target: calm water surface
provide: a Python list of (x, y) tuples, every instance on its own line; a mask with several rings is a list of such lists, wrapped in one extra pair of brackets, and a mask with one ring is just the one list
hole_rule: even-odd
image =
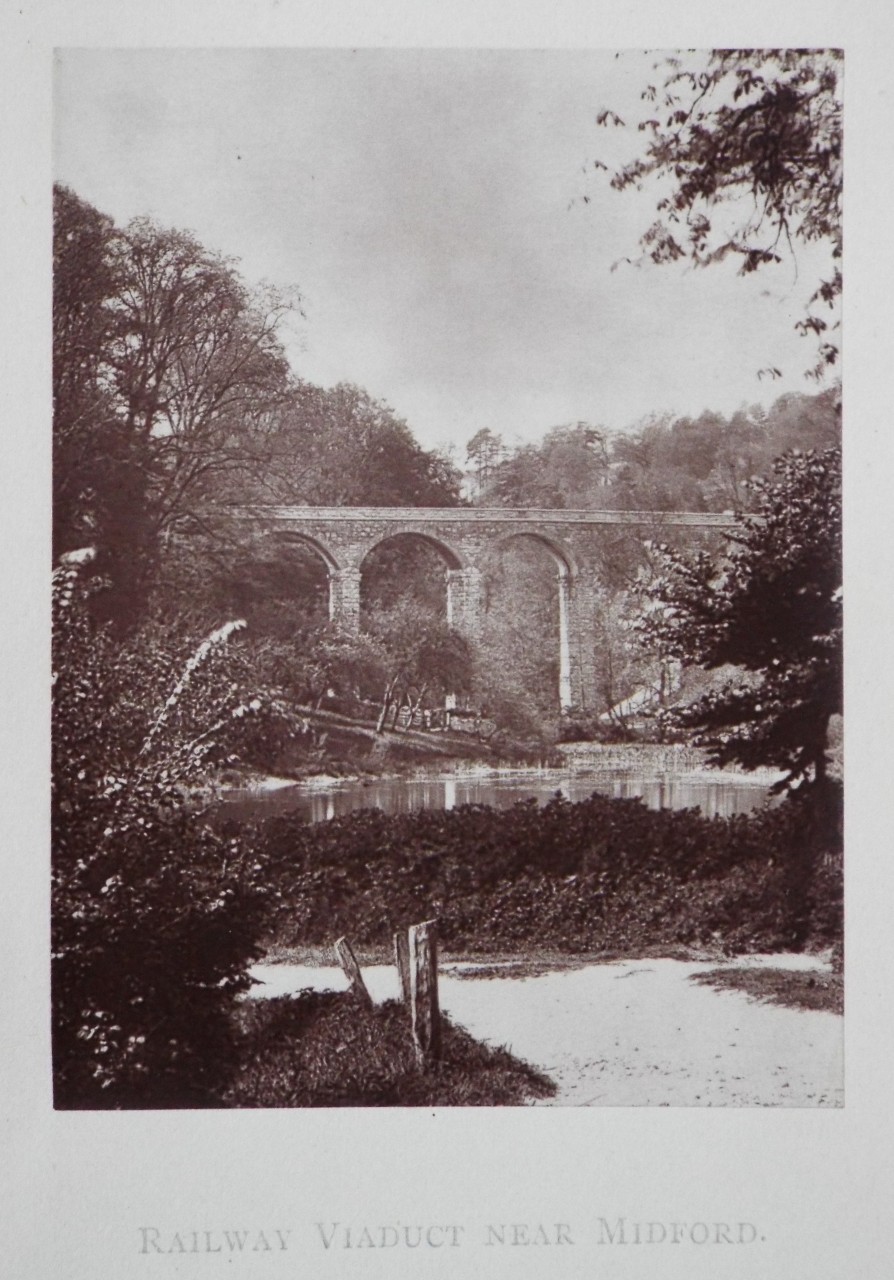
[(310, 822), (324, 821), (362, 808), (378, 808), (388, 813), (402, 813), (424, 808), (449, 809), (466, 804), (481, 804), (503, 809), (528, 798), (544, 804), (558, 793), (570, 801), (584, 800), (594, 792), (621, 798), (641, 797), (651, 809), (700, 807), (705, 816), (728, 816), (758, 808), (768, 800), (767, 786), (749, 780), (665, 775), (658, 777), (624, 769), (608, 773), (578, 775), (545, 772), (501, 777), (384, 778), (371, 781), (341, 781), (324, 784), (299, 784), (267, 792), (252, 790), (233, 791), (221, 802), (220, 814), (241, 820), (253, 820), (276, 814), (299, 813)]

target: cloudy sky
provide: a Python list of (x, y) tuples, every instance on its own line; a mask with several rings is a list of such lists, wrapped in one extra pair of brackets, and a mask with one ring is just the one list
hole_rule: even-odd
[[(537, 439), (551, 426), (581, 419), (622, 430), (651, 412), (731, 411), (743, 403), (769, 402), (784, 391), (814, 389), (803, 377), (814, 349), (791, 329), (814, 282), (813, 264), (789, 262), (743, 281), (731, 265), (704, 270), (630, 265), (639, 233), (650, 223), (655, 196), (613, 192), (592, 171), (591, 160), (622, 161), (634, 154), (641, 134), (597, 128), (595, 117), (606, 106), (633, 121), (656, 57), (637, 53), (366, 50), (63, 50), (56, 56), (54, 176), (120, 223), (141, 214), (194, 232), (206, 247), (239, 258), (244, 279), (300, 289), (306, 317), (294, 322), (286, 340), (296, 373), (322, 385), (351, 380), (392, 405), (426, 446), (464, 443), (483, 426), (512, 441)], [(783, 380), (758, 380), (757, 371), (771, 364), (784, 370)]]

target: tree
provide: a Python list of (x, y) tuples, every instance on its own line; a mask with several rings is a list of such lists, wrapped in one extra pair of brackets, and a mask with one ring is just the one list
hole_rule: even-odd
[(263, 442), (270, 414), (288, 387), (288, 370), (277, 332), (283, 317), (297, 304), (271, 290), (249, 290), (240, 280), (234, 262), (204, 249), (193, 236), (139, 218), (122, 230), (64, 188), (56, 188), (54, 208), (54, 391), (55, 493), (59, 550), (90, 541), (97, 547), (96, 571), (111, 582), (110, 615), (126, 629), (134, 622), (145, 602), (163, 540), (177, 531), (207, 528), (201, 507), (216, 496), (214, 480), (227, 472), (257, 468), (264, 455)]
[(657, 549), (658, 576), (647, 589), (652, 603), (641, 624), (641, 634), (664, 656), (711, 670), (733, 667), (739, 673), (672, 714), (677, 724), (695, 731), (694, 742), (707, 747), (714, 764), (736, 763), (749, 770), (764, 765), (784, 771), (783, 785), (790, 788), (806, 782), (822, 787), (826, 778), (826, 746), (830, 718), (842, 711), (842, 644), (840, 452), (834, 449), (822, 452), (790, 453), (777, 460), (772, 477), (752, 482), (756, 500), (754, 513), (741, 516), (726, 562), (718, 571), (714, 558), (704, 551), (687, 557), (665, 546)]
[(418, 444), (406, 422), (385, 402), (375, 400), (361, 388), (347, 382), (325, 389), (294, 378), (264, 441), (266, 452), (264, 465), (248, 475), (233, 474), (229, 494), (230, 500), (327, 505), (407, 506), (455, 506), (459, 500), (459, 475), (447, 459), (438, 453), (426, 451)]
[[(819, 378), (838, 358), (836, 310), (841, 291), (842, 105), (838, 86), (843, 54), (835, 49), (714, 50), (704, 65), (687, 65), (678, 57), (665, 58), (663, 83), (648, 85), (641, 96), (650, 115), (637, 126), (648, 138), (642, 154), (610, 175), (614, 190), (641, 189), (653, 179), (658, 187), (657, 219), (640, 237), (645, 256), (659, 264), (684, 259), (703, 267), (732, 256), (740, 260), (740, 272), (747, 274), (781, 260), (782, 250), (794, 251), (796, 244), (826, 243), (830, 252), (829, 271), (818, 281), (805, 317), (796, 324), (801, 332), (817, 336), (820, 356), (811, 374)], [(605, 126), (625, 123), (608, 109), (597, 118)], [(606, 164), (596, 160), (596, 167), (608, 171)]]
[(119, 289), (113, 303), (116, 319), (108, 360), (122, 415), (145, 452), (154, 525), (161, 532), (182, 525), (188, 526), (208, 475), (238, 469), (256, 460), (247, 443), (286, 391), (288, 368), (277, 334), (282, 319), (297, 304), (269, 289), (251, 291), (240, 281), (234, 262), (204, 249), (194, 237), (184, 232), (164, 229), (147, 219), (136, 219), (117, 239)]
[(446, 694), (464, 694), (470, 689), (472, 680), (472, 652), (468, 642), (442, 619), (435, 616), (424, 606), (405, 596), (390, 608), (376, 608), (369, 619), (368, 630), (373, 641), (377, 642), (382, 655), (381, 680), (382, 691), (376, 731), (386, 728), (389, 714), (394, 727), (402, 705), (412, 712), (421, 707), (426, 698), (443, 701)]
[(654, 607), (641, 625), (642, 636), (662, 654), (719, 674), (719, 684), (671, 712), (672, 722), (694, 731), (694, 743), (706, 746), (714, 764), (736, 763), (750, 770), (763, 765), (783, 771), (775, 790), (787, 789), (792, 802), (800, 807), (796, 839), (788, 854), (784, 874), (787, 907), (785, 924), (792, 947), (800, 948), (808, 936), (816, 872), (822, 852), (841, 852), (841, 788), (828, 777), (826, 753), (831, 718), (842, 712), (842, 600), (840, 450), (822, 452), (790, 453), (777, 460), (772, 477), (752, 482), (757, 501), (754, 513), (741, 517), (726, 563), (719, 570), (706, 552), (687, 558), (662, 547), (663, 575), (650, 588)]
[(467, 461), (474, 466), (476, 493), (478, 499), (486, 498), (496, 470), (505, 454), (504, 444), (501, 436), (493, 432), (488, 428), (482, 428), (468, 441), (466, 451)]
[(520, 446), (500, 462), (493, 477), (492, 491), (500, 505), (514, 507), (585, 508), (597, 506), (603, 501), (609, 466), (606, 434), (603, 429), (584, 422), (578, 422), (572, 425), (552, 427), (539, 444)]

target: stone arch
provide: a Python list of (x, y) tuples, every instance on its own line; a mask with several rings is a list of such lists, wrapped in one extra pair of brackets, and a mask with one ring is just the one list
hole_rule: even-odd
[(445, 539), (424, 529), (409, 527), (386, 532), (366, 546), (358, 562), (360, 568), (371, 552), (389, 542), (405, 538), (418, 539), (436, 550), (444, 561), (448, 570), (459, 570), (465, 567), (463, 558)]
[(335, 554), (325, 543), (300, 529), (288, 529), (275, 531), (273, 535), (277, 541), (286, 543), (293, 542), (309, 546), (323, 561), (330, 575), (334, 572), (338, 571), (342, 568)]
[(435, 550), (445, 565), (446, 603), (447, 624), (469, 638), (476, 639), (480, 632), (483, 601), (482, 575), (480, 569), (469, 564), (464, 555), (444, 537), (438, 533), (410, 525), (386, 532), (367, 547), (358, 561), (361, 569), (368, 556), (377, 549), (390, 543), (408, 539), (420, 542)]
[(343, 567), (335, 553), (327, 543), (306, 531), (292, 527), (274, 532), (273, 537), (280, 543), (291, 543), (309, 547), (322, 561), (327, 572), (329, 589), (329, 618), (339, 626), (351, 632), (356, 631), (359, 624), (359, 569), (352, 566)]
[(569, 549), (547, 535), (535, 530), (520, 530), (506, 533), (495, 540), (494, 545), (497, 549), (501, 549), (520, 539), (525, 539), (533, 542), (545, 548), (557, 565), (560, 576), (566, 575), (572, 580), (576, 579), (579, 573), (577, 562)]

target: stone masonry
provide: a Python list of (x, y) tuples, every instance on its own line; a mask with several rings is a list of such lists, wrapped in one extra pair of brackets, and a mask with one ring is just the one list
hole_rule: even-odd
[(559, 704), (565, 713), (594, 707), (596, 695), (592, 643), (598, 601), (603, 592), (600, 551), (619, 526), (633, 526), (644, 540), (673, 541), (675, 532), (686, 530), (723, 530), (734, 525), (733, 515), (723, 513), (549, 510), (490, 508), (380, 508), (272, 506), (238, 510), (235, 514), (263, 531), (297, 538), (313, 547), (326, 563), (330, 584), (330, 617), (349, 632), (360, 628), (360, 585), (363, 560), (376, 545), (397, 535), (415, 535), (437, 548), (445, 563), (448, 622), (472, 640), (481, 636), (485, 609), (483, 568), (488, 552), (518, 537), (535, 540), (549, 553), (555, 563), (559, 579)]

